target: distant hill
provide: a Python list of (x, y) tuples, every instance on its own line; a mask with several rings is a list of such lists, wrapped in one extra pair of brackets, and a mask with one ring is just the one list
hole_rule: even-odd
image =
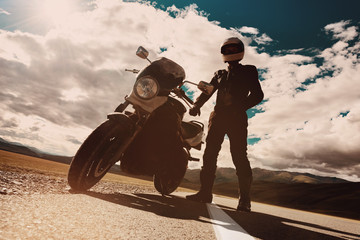
[(5, 140), (1, 138), (0, 139), (0, 149), (8, 151), (22, 154), (30, 156), (38, 157), (38, 154), (29, 148), (22, 145), (18, 143), (14, 143), (8, 142)]
[[(273, 171), (257, 168), (253, 168), (253, 175), (254, 181), (270, 182), (277, 183), (309, 183), (313, 184), (330, 183), (342, 183), (349, 182), (345, 180), (333, 177), (323, 177), (310, 174), (306, 173), (301, 173), (282, 171)], [(18, 143), (12, 143), (0, 138), (0, 149), (12, 152), (45, 159), (59, 162), (63, 163), (70, 164), (72, 157), (54, 155), (42, 152), (36, 148), (28, 147)], [(236, 174), (235, 169), (231, 168), (218, 168), (217, 170), (215, 184), (228, 183), (237, 183), (237, 178)], [(186, 183), (192, 183), (197, 184), (199, 181), (199, 169), (188, 169), (185, 176), (184, 181)], [(117, 172), (118, 167), (112, 168), (112, 172)]]
[[(334, 177), (323, 177), (310, 174), (306, 173), (301, 173), (282, 171), (274, 171), (257, 168), (253, 168), (253, 177), (254, 181), (270, 182), (277, 183), (308, 183), (312, 184), (333, 183), (345, 183), (349, 181)], [(228, 183), (232, 182), (237, 183), (237, 178), (235, 169), (231, 168), (218, 168), (216, 174), (215, 184)], [(188, 169), (185, 176), (185, 180), (190, 183), (195, 183), (199, 182), (200, 169)]]
[[(321, 177), (304, 173), (296, 173), (281, 171), (272, 171), (256, 168), (253, 171), (254, 180), (251, 190), (251, 197), (253, 201), (292, 208), (356, 219), (360, 219), (360, 182), (349, 182), (343, 179), (328, 177)], [(237, 198), (239, 197), (237, 177), (234, 169), (230, 168), (217, 168), (216, 178), (213, 189), (213, 193)], [(199, 190), (200, 186), (199, 179), (199, 170), (192, 170), (188, 169), (181, 186), (189, 189)]]
[(0, 150), (3, 150), (21, 154), (40, 158), (59, 162), (69, 164), (71, 161), (72, 157), (70, 157), (54, 155), (42, 152), (41, 151), (37, 149), (32, 147), (28, 147), (18, 143), (9, 142), (1, 138), (0, 139)]

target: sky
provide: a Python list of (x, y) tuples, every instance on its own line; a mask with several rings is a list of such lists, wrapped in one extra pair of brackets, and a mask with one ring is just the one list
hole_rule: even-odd
[[(243, 40), (245, 47), (245, 56), (241, 63), (256, 65), (265, 97), (262, 103), (248, 111), (249, 121), (248, 155), (252, 166), (273, 170), (304, 172), (325, 176), (339, 177), (352, 181), (360, 181), (360, 66), (359, 17), (357, 12), (360, 6), (360, 2), (355, 0), (279, 1), (189, 1), (130, 1), (106, 0), (100, 1), (74, 0), (0, 0), (0, 137), (8, 141), (21, 143), (54, 154), (72, 156), (89, 133), (106, 118), (131, 91), (136, 75), (125, 71), (126, 67), (140, 69), (146, 67), (148, 62), (135, 56), (136, 48), (142, 44), (150, 53), (150, 60), (166, 56), (184, 67), (188, 81), (209, 81), (217, 70), (226, 68), (219, 51), (224, 39), (235, 36)], [(218, 161), (218, 167), (233, 167), (229, 149), (229, 142), (226, 137)], [(203, 107), (201, 116), (195, 119), (207, 124), (209, 115), (213, 109), (215, 100), (214, 95)], [(200, 93), (194, 86), (188, 85), (188, 94), (195, 99)], [(192, 150), (193, 156), (202, 158), (202, 151)], [(190, 163), (191, 168), (201, 167), (201, 163)], [(190, 120), (195, 118), (186, 114), (185, 119)]]

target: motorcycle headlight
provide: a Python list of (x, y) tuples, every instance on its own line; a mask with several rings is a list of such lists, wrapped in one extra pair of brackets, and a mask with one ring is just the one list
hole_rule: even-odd
[(144, 76), (137, 80), (134, 86), (134, 91), (137, 96), (143, 99), (148, 100), (154, 97), (158, 94), (159, 90), (159, 85), (157, 81), (153, 78), (149, 76)]

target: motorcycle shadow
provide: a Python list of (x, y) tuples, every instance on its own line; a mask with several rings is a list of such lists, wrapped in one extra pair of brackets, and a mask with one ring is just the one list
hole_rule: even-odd
[(208, 213), (206, 205), (201, 203), (194, 202), (175, 196), (162, 196), (158, 194), (135, 193), (131, 194), (119, 193), (103, 193), (97, 192), (89, 191), (84, 194), (93, 197), (116, 204), (136, 209), (154, 213), (160, 216), (171, 218), (190, 220), (194, 220), (206, 223), (211, 223)]

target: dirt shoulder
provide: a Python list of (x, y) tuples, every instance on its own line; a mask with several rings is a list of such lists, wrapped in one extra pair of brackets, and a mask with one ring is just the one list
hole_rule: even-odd
[[(67, 182), (66, 175), (53, 173), (51, 174), (47, 174), (41, 171), (34, 170), (0, 164), (0, 195), (20, 195), (43, 194), (69, 194), (70, 188)], [(137, 192), (139, 184), (131, 185), (109, 180), (100, 182), (91, 189), (95, 192), (109, 193), (118, 191), (121, 187), (121, 190), (130, 193)], [(146, 189), (146, 192), (156, 193), (152, 186), (147, 186), (141, 185), (141, 190)]]

